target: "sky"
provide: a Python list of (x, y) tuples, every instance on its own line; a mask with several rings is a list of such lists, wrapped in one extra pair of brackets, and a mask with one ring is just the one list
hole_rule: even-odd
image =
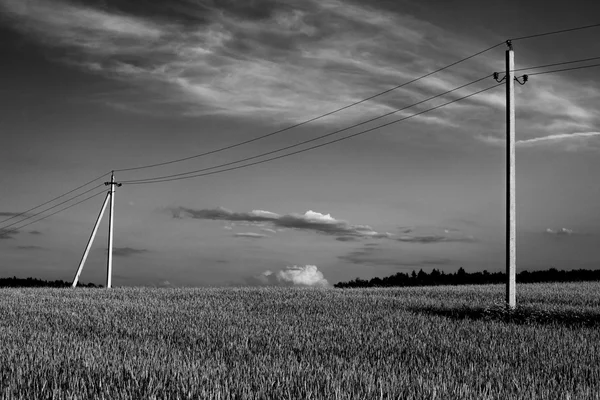
[[(115, 193), (113, 286), (330, 285), (342, 281), (416, 271), (504, 271), (505, 256), (505, 88), (501, 86), (423, 114), (339, 142), (261, 164), (192, 179), (127, 185), (131, 181), (204, 169), (269, 152), (379, 117), (484, 77), (491, 76), (452, 93), (313, 142), (317, 144), (403, 118), (495, 85), (491, 73), (505, 71), (506, 39), (600, 23), (598, 1), (507, 1), (495, 4), (471, 0), (429, 2), (406, 0), (361, 2), (346, 0), (174, 0), (167, 2), (116, 0), (0, 0), (0, 138), (0, 220), (10, 218), (113, 170), (120, 186)], [(600, 170), (600, 67), (531, 76), (525, 85), (515, 85), (517, 158), (517, 270), (600, 268), (600, 190), (595, 172)], [(98, 196), (25, 228), (0, 233), (0, 275), (72, 280), (103, 202), (105, 186), (62, 205), (67, 206), (97, 192)], [(513, 41), (517, 69), (600, 56), (600, 27)], [(229, 150), (157, 167), (124, 171), (120, 170), (185, 158), (242, 142), (295, 125), (365, 99), (498, 44), (502, 45), (428, 77), (314, 121)], [(105, 214), (80, 281), (106, 283), (107, 218)], [(18, 218), (0, 223), (0, 229), (28, 217), (21, 225), (52, 212), (32, 215), (106, 181), (109, 176)], [(551, 70), (546, 68), (516, 74)]]

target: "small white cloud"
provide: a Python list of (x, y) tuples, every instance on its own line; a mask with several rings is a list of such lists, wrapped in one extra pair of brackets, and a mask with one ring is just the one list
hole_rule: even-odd
[(337, 221), (333, 218), (332, 218), (330, 214), (323, 214), (310, 210), (306, 212), (305, 211), (304, 217), (306, 220), (318, 222), (331, 222), (335, 223)]
[(557, 230), (551, 229), (552, 228), (547, 228), (545, 231), (546, 234), (548, 234), (560, 236), (569, 236), (574, 234), (575, 232), (571, 229), (565, 228), (561, 228)]
[(274, 234), (278, 232), (277, 231), (273, 229), (267, 228), (262, 228), (261, 231)]
[(279, 286), (296, 286), (319, 287), (328, 287), (329, 283), (315, 265), (307, 265), (303, 267), (299, 266), (288, 267), (285, 269), (275, 272), (268, 270), (259, 275), (248, 280), (248, 283), (252, 285)]

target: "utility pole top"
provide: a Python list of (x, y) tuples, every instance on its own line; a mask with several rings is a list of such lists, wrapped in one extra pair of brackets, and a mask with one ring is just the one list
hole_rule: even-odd
[(511, 40), (507, 40), (506, 43), (510, 51), (514, 50), (513, 49), (512, 45), (512, 41)]

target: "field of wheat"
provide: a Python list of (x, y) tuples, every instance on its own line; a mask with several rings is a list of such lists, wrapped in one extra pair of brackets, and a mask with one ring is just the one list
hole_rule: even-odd
[(428, 399), (600, 399), (600, 282), (592, 283), (518, 285), (518, 309), (508, 314), (502, 305), (504, 289), (503, 285), (382, 289), (238, 288), (158, 289), (146, 288), (88, 289), (0, 289), (0, 397), (6, 399)]

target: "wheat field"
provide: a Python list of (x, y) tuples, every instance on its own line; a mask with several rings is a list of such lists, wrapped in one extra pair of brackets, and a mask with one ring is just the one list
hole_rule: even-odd
[(87, 289), (0, 289), (0, 398), (9, 399), (515, 399), (600, 399), (600, 282), (564, 284), (531, 284), (518, 286), (518, 308), (509, 314), (502, 305), (504, 287), (500, 285), (381, 289), (240, 288), (199, 288), (163, 289), (145, 288)]

